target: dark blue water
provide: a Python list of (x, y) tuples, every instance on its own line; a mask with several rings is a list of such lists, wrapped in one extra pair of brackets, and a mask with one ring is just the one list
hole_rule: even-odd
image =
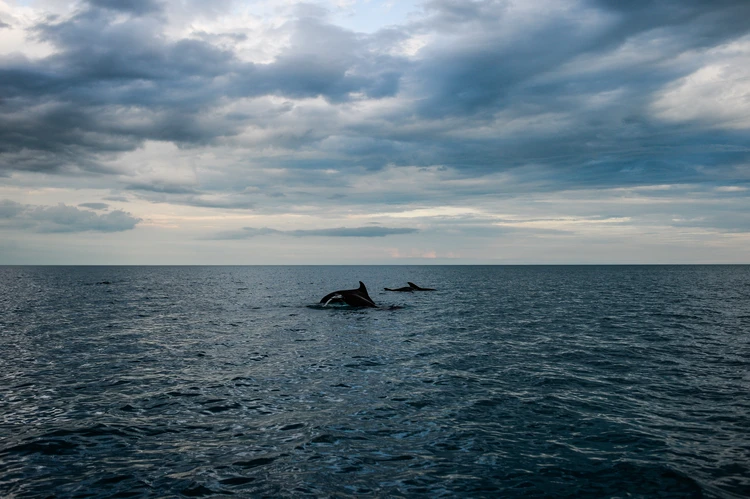
[[(0, 267), (0, 496), (15, 497), (261, 497), (742, 497), (750, 495), (750, 266), (374, 267)], [(376, 303), (404, 306), (398, 310), (319, 307), (316, 302), (331, 290), (356, 287), (362, 279)], [(404, 286), (407, 281), (439, 289), (433, 293), (388, 293), (381, 288)]]

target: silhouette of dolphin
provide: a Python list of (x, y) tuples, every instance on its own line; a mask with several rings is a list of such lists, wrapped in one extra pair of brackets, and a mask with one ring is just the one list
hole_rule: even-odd
[(413, 292), (413, 290), (411, 287), (407, 286), (406, 287), (394, 288), (385, 288), (383, 289), (387, 291), (404, 292)]
[(332, 302), (337, 303), (343, 302), (352, 307), (378, 307), (369, 296), (365, 285), (362, 281), (358, 281), (360, 285), (358, 289), (344, 290), (335, 291), (324, 296), (320, 301), (325, 306)]
[(412, 290), (417, 291), (433, 291), (436, 289), (432, 288), (424, 288), (420, 287), (415, 284), (411, 282), (408, 282), (408, 284)]

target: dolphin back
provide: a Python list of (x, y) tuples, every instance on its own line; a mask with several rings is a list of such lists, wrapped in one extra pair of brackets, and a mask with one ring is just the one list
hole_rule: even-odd
[(328, 294), (321, 299), (319, 303), (326, 303), (334, 297), (334, 296), (339, 295), (340, 295), (341, 291), (335, 291)]
[(377, 307), (374, 301), (370, 298), (365, 285), (362, 281), (358, 281), (360, 285), (358, 289), (342, 290), (335, 291), (328, 294), (321, 299), (319, 303), (327, 304), (332, 301), (336, 303), (344, 302), (349, 305), (355, 307)]

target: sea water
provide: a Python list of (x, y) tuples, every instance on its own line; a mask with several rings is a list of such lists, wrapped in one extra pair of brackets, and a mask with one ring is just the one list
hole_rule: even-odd
[[(750, 495), (750, 266), (335, 266), (143, 267), (0, 267), (0, 496), (9, 497), (572, 497), (745, 497)], [(356, 288), (361, 279), (381, 310), (319, 305), (318, 300), (332, 290)], [(405, 286), (408, 280), (435, 292), (393, 293), (382, 288)]]

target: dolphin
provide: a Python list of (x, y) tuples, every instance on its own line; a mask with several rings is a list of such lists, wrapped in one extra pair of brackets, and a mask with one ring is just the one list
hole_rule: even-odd
[(413, 290), (411, 287), (407, 286), (403, 287), (397, 288), (385, 288), (383, 289), (387, 291), (406, 292), (413, 292)]
[(420, 287), (415, 284), (411, 282), (408, 282), (409, 287), (413, 290), (416, 291), (433, 291), (436, 289), (432, 288), (424, 288)]
[(344, 290), (335, 291), (324, 296), (320, 301), (325, 306), (332, 302), (337, 303), (343, 302), (352, 307), (373, 307), (377, 308), (377, 306), (369, 296), (365, 285), (362, 281), (358, 281), (360, 285), (358, 289)]

